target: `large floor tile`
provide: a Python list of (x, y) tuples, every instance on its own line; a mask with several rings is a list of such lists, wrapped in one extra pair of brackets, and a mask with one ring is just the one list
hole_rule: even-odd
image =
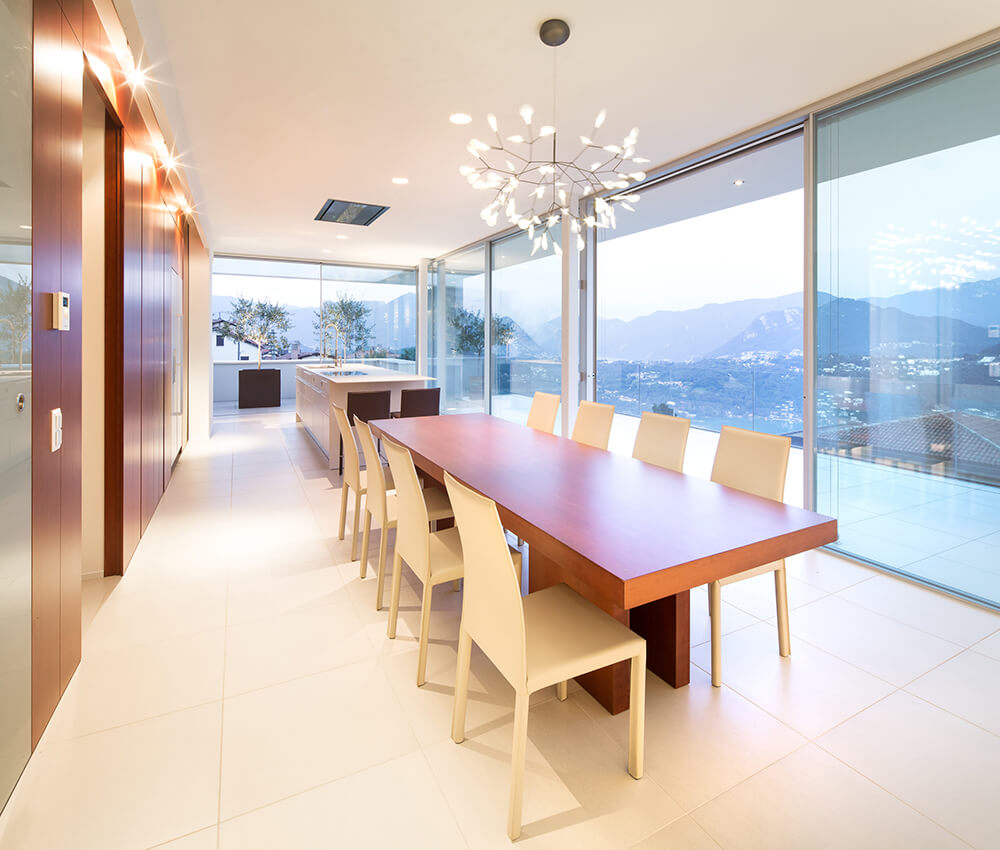
[[(646, 770), (686, 811), (690, 811), (806, 743), (802, 736), (728, 687), (713, 688), (708, 675), (692, 666), (690, 684), (676, 690), (651, 673), (647, 676), (646, 731)], [(622, 748), (627, 744), (628, 712), (611, 717), (587, 692), (581, 690), (572, 696)]]
[(1000, 614), (954, 598), (943, 593), (886, 575), (879, 575), (841, 591), (838, 595), (844, 599), (915, 628), (967, 647), (1000, 628)]
[[(892, 692), (895, 688), (886, 682), (803, 641), (792, 641), (792, 655), (782, 658), (778, 653), (776, 627), (762, 623), (724, 637), (722, 643), (722, 678), (724, 683), (807, 738), (815, 737)], [(692, 650), (692, 661), (709, 673), (711, 668), (710, 644)]]
[(378, 850), (389, 847), (405, 847), (414, 850), (459, 850), (467, 845), (423, 755), (415, 752), (302, 793), (221, 824), (219, 847), (223, 850), (270, 850), (285, 848), (326, 850), (335, 847)]
[[(722, 847), (729, 849), (809, 850), (884, 850), (888, 848), (939, 850), (965, 847), (962, 842), (867, 779), (813, 745), (807, 745), (695, 811), (692, 816)], [(762, 817), (763, 812), (772, 812), (774, 816)]]
[(365, 659), (371, 655), (371, 646), (348, 599), (343, 599), (335, 603), (309, 607), (279, 616), (252, 620), (228, 627), (226, 641), (225, 694), (229, 696), (342, 666)]
[[(703, 586), (692, 591), (690, 595), (690, 643), (692, 647), (711, 641), (711, 622), (708, 612), (708, 595)], [(724, 599), (722, 605), (722, 633), (727, 634), (760, 622), (758, 618), (730, 604)]]
[(153, 850), (217, 850), (218, 844), (218, 827), (214, 826), (156, 846)]
[(297, 560), (293, 564), (279, 565), (277, 570), (255, 571), (248, 575), (231, 577), (227, 602), (227, 624), (231, 626), (257, 619), (293, 613), (309, 608), (349, 599), (338, 566), (332, 565), (330, 557), (311, 563), (302, 563)]
[(820, 549), (809, 551), (786, 559), (786, 569), (790, 578), (796, 578), (829, 593), (833, 593), (879, 574), (876, 570), (829, 551)]
[(995, 605), (1000, 604), (1000, 572), (986, 570), (949, 559), (952, 549), (944, 553), (908, 565), (905, 570), (914, 575), (947, 587), (957, 588), (964, 592), (988, 601)]
[[(530, 710), (520, 846), (555, 848), (627, 847), (683, 814), (678, 804), (649, 776), (637, 781), (628, 774), (626, 752), (601, 733), (575, 703), (549, 700)], [(425, 749), (428, 761), (471, 848), (510, 848), (506, 827), (513, 711), (505, 718), (482, 727), (467, 726), (467, 739), (459, 746), (448, 738)]]
[(666, 827), (633, 846), (632, 850), (721, 850), (720, 845), (690, 816), (685, 816), (675, 821)]
[(70, 740), (45, 739), (17, 789), (0, 824), (0, 848), (73, 848), (77, 850), (129, 850), (156, 845), (215, 824), (217, 818), (221, 703), (214, 703)]
[(851, 524), (851, 532), (858, 532), (887, 539), (892, 544), (903, 543), (906, 547), (923, 551), (928, 555), (936, 554), (968, 542), (968, 537), (952, 531), (946, 531), (921, 525), (883, 515)]
[(995, 848), (1000, 830), (1000, 809), (997, 805), (997, 767), (1000, 763), (1000, 738), (903, 691), (899, 691), (817, 740), (818, 744), (886, 790), (977, 848)]
[(1000, 631), (998, 631), (971, 647), (976, 651), (1000, 661)]
[(940, 707), (1000, 736), (1000, 660), (969, 650), (946, 662), (908, 685), (906, 690)]
[(225, 701), (222, 765), (221, 818), (227, 819), (418, 749), (405, 715), (385, 677), (374, 661), (368, 661), (244, 694)]
[[(775, 579), (773, 573), (757, 576), (723, 586), (721, 593), (724, 602), (736, 607), (760, 619), (767, 619), (776, 615)], [(794, 609), (824, 596), (825, 592), (815, 586), (792, 576), (786, 576), (789, 609)]]
[(835, 596), (829, 596), (799, 609), (791, 619), (792, 636), (806, 641), (894, 685), (901, 686), (921, 675), (961, 650), (960, 646), (911, 627)]

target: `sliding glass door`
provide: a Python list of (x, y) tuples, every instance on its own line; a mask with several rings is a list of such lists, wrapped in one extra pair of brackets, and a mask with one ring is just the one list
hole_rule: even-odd
[(840, 550), (994, 604), (1000, 604), (1000, 195), (1000, 111), (995, 107), (1000, 86), (1000, 59), (995, 54), (942, 71), (817, 118), (815, 459), (817, 509), (840, 519)]

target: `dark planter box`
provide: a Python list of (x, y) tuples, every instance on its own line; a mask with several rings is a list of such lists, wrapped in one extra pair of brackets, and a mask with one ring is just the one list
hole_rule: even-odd
[(250, 408), (275, 407), (280, 406), (281, 385), (280, 378), (280, 369), (246, 369), (239, 371), (238, 388), (238, 405), (239, 409)]

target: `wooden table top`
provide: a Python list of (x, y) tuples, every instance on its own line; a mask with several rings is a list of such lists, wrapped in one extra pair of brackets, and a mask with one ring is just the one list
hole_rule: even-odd
[(417, 466), (441, 482), (444, 470), (495, 501), (506, 528), (538, 546), (545, 555), (586, 573), (585, 580), (627, 609), (837, 540), (836, 519), (735, 490), (700, 478), (666, 470), (628, 457), (594, 448), (481, 413), (444, 416), (371, 421), (373, 429), (410, 449)]

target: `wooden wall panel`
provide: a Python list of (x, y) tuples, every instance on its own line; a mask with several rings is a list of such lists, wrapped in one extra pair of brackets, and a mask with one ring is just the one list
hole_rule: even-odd
[(62, 23), (62, 45), (64, 60), (62, 64), (61, 129), (63, 143), (61, 147), (61, 240), (62, 290), (70, 294), (70, 332), (56, 332), (61, 345), (61, 408), (63, 412), (63, 442), (60, 450), (62, 518), (61, 522), (60, 593), (60, 691), (65, 689), (80, 659), (81, 647), (81, 589), (82, 557), (81, 535), (82, 401), (82, 233), (83, 59), (77, 33), (82, 32), (82, 5), (73, 8), (76, 19), (75, 28), (65, 16)]
[(36, 744), (60, 696), (60, 580), (62, 506), (60, 456), (49, 451), (49, 411), (61, 405), (61, 343), (58, 332), (48, 329), (49, 294), (60, 290), (62, 282), (61, 228), (62, 12), (57, 0), (35, 0), (33, 15), (34, 38), (32, 176), (32, 235), (33, 239), (32, 430), (32, 747)]

